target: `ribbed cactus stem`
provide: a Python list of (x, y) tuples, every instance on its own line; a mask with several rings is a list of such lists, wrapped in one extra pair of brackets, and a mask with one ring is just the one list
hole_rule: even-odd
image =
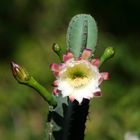
[(69, 134), (67, 139), (63, 139), (66, 140), (84, 140), (84, 137), (85, 125), (88, 113), (89, 105), (89, 100), (86, 99), (85, 98), (80, 106), (79, 103), (76, 101), (72, 103), (73, 112), (71, 116), (71, 118), (72, 118), (70, 123)]
[[(84, 140), (84, 137), (85, 125), (88, 113), (89, 105), (89, 100), (85, 98), (79, 106), (79, 102), (75, 100), (72, 103), (68, 98), (64, 98), (63, 100), (61, 100), (60, 101), (58, 96), (58, 104), (56, 108), (50, 111), (48, 118), (47, 126), (46, 130), (46, 134), (47, 138), (44, 140)], [(60, 98), (61, 99), (62, 99), (61, 97)]]

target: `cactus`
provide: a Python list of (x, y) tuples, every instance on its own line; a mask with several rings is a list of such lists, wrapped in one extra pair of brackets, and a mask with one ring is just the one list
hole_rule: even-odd
[(85, 123), (87, 118), (90, 100), (92, 98), (97, 96), (101, 96), (101, 91), (99, 87), (103, 80), (108, 80), (108, 72), (100, 73), (99, 69), (103, 64), (103, 63), (114, 55), (114, 51), (112, 47), (107, 48), (100, 59), (101, 60), (93, 58), (93, 54), (95, 50), (97, 39), (97, 28), (95, 20), (89, 15), (84, 14), (80, 14), (73, 17), (68, 27), (66, 39), (68, 52), (63, 55), (60, 47), (56, 44), (53, 45), (53, 49), (60, 59), (61, 65), (55, 64), (50, 65), (51, 69), (54, 73), (56, 80), (54, 83), (54, 88), (53, 93), (54, 94), (50, 93), (31, 76), (28, 73), (24, 68), (12, 62), (11, 64), (12, 68), (13, 75), (17, 81), (21, 84), (27, 85), (27, 86), (31, 87), (37, 91), (48, 103), (49, 112), (48, 113), (45, 131), (45, 140), (84, 140)]

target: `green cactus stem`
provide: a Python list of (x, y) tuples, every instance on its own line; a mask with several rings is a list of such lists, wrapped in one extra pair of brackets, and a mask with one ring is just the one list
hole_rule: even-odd
[(44, 100), (48, 102), (48, 104), (54, 107), (56, 107), (57, 104), (52, 94), (47, 91), (46, 88), (45, 88), (40, 84), (39, 84), (32, 76), (26, 85), (30, 86), (31, 87), (37, 91), (37, 93), (38, 93), (42, 96)]
[(85, 14), (79, 14), (75, 16), (74, 16), (70, 22), (69, 25), (67, 32), (66, 40), (68, 49), (69, 50), (75, 55), (73, 56), (79, 57), (82, 52), (84, 48), (91, 49), (94, 53), (95, 49), (97, 40), (97, 26), (95, 21), (93, 17), (89, 15)]

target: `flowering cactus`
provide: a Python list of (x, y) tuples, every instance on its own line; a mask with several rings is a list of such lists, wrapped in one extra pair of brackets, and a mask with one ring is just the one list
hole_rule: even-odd
[(72, 101), (77, 100), (80, 105), (84, 98), (89, 100), (95, 96), (99, 96), (101, 95), (101, 91), (99, 87), (99, 86), (103, 80), (107, 80), (108, 78), (108, 74), (107, 72), (99, 73), (99, 71), (98, 67), (100, 63), (100, 60), (98, 59), (91, 59), (92, 53), (92, 51), (88, 49), (84, 49), (83, 52), (79, 58), (75, 58), (72, 52), (67, 52), (67, 54), (63, 55), (63, 59), (64, 63), (59, 64), (61, 65), (53, 64), (51, 65), (51, 69), (54, 73), (55, 76), (57, 80), (53, 82), (54, 87), (53, 94), (57, 96), (58, 94), (62, 94), (63, 97), (69, 96), (69, 99)]
[(53, 83), (54, 88), (52, 93), (50, 93), (42, 86), (31, 76), (27, 72), (26, 70), (13, 62), (11, 63), (12, 69), (13, 74), (15, 78), (19, 83), (24, 84), (33, 88), (48, 102), (49, 106), (49, 110), (46, 128), (46, 136), (45, 140), (83, 140), (84, 136), (85, 124), (88, 113), (89, 105), (90, 100), (94, 97), (98, 97), (101, 96), (101, 91), (100, 87), (99, 87), (103, 80), (107, 80), (109, 76), (108, 72), (100, 72), (99, 68), (103, 65), (102, 64), (114, 55), (114, 50), (112, 47), (106, 48), (103, 54), (100, 59), (94, 57), (94, 53), (96, 45), (97, 39), (97, 28), (95, 20), (89, 15), (84, 14), (80, 14), (73, 17), (69, 25), (66, 38), (67, 46), (67, 52), (64, 54), (62, 54), (61, 49), (57, 44), (54, 44), (53, 47), (54, 52), (59, 56), (61, 63), (59, 64), (54, 63), (49, 66), (53, 72), (56, 79)]

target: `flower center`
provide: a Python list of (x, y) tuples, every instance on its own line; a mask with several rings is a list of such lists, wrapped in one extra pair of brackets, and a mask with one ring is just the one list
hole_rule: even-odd
[(72, 65), (69, 65), (67, 66), (62, 74), (62, 80), (67, 80), (71, 86), (75, 88), (79, 88), (88, 84), (91, 79), (92, 79), (95, 74), (92, 69), (89, 63), (87, 63), (80, 61), (82, 62), (73, 62)]
[(78, 70), (80, 71), (75, 71), (71, 73), (70, 72), (71, 79), (82, 78), (86, 77), (86, 76), (83, 71), (82, 71)]

